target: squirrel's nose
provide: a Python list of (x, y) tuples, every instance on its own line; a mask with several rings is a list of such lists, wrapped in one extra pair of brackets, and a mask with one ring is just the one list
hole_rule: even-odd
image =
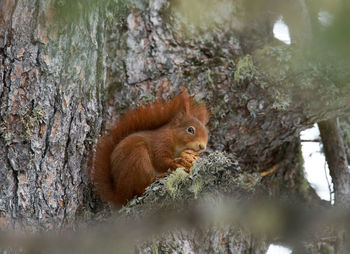
[(200, 150), (204, 150), (206, 148), (201, 144), (199, 144), (199, 148)]

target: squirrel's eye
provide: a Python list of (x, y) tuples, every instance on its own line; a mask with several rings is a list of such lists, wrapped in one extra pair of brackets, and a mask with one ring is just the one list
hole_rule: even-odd
[(187, 130), (189, 133), (194, 134), (194, 132), (195, 132), (193, 127), (189, 127)]

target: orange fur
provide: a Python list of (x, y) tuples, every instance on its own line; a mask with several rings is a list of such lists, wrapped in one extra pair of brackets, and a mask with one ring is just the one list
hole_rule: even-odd
[[(159, 100), (151, 104), (138, 107), (128, 111), (111, 125), (110, 132), (100, 138), (96, 146), (96, 150), (92, 158), (93, 171), (92, 178), (98, 192), (103, 200), (119, 204), (124, 204), (134, 196), (142, 194), (147, 186), (170, 169), (173, 170), (180, 166), (187, 168), (193, 163), (185, 159), (188, 157), (181, 157), (181, 153), (187, 149), (191, 150), (195, 154), (205, 149), (208, 137), (208, 132), (205, 126), (208, 120), (208, 112), (205, 105), (199, 105), (188, 95), (187, 90), (184, 90), (171, 101), (163, 101)], [(190, 126), (196, 131), (193, 135), (188, 132)]]

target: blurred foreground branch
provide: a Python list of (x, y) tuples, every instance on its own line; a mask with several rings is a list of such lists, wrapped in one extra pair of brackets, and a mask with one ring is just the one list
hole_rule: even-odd
[[(349, 214), (344, 210), (317, 205), (286, 201), (270, 197), (265, 188), (260, 185), (261, 179), (260, 174), (255, 173), (249, 174), (241, 171), (237, 161), (220, 153), (213, 153), (198, 162), (192, 170), (190, 175), (180, 169), (161, 179), (149, 186), (144, 195), (131, 201), (117, 214), (101, 223), (101, 217), (80, 225), (76, 232), (65, 232), (49, 234), (1, 234), (0, 243), (3, 249), (21, 250), (25, 253), (157, 253), (249, 253), (253, 249), (258, 253), (265, 253), (270, 242), (280, 242), (289, 246), (294, 249), (301, 249), (306, 253), (321, 253), (320, 247), (329, 249), (330, 253), (335, 253), (332, 246), (336, 238), (335, 233), (339, 227), (350, 222)], [(100, 225), (93, 226), (94, 221)]]

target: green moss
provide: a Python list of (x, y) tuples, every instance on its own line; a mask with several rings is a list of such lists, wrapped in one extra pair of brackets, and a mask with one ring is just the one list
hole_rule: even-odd
[(252, 80), (254, 77), (255, 69), (252, 58), (250, 55), (247, 55), (242, 58), (240, 58), (236, 65), (236, 69), (234, 73), (234, 80), (236, 84), (240, 84), (242, 81), (247, 80)]
[(22, 133), (22, 137), (27, 140), (30, 140), (31, 138), (33, 129), (36, 124), (38, 124), (42, 123), (45, 114), (43, 110), (39, 105), (32, 110), (31, 114), (27, 114), (23, 116), (22, 116), (20, 120), (24, 127), (24, 132)]
[(203, 188), (204, 187), (204, 183), (202, 179), (198, 178), (195, 178), (193, 181), (191, 190), (194, 194), (194, 198), (197, 199), (199, 194)]
[(207, 157), (199, 159), (192, 168), (189, 175), (183, 168), (179, 168), (167, 176), (156, 181), (146, 188), (145, 194), (132, 200), (122, 209), (122, 213), (130, 216), (133, 214), (144, 214), (145, 211), (152, 214), (154, 210), (161, 209), (164, 211), (167, 209), (176, 210), (177, 208), (181, 209), (182, 205), (190, 201), (191, 203), (197, 199), (201, 202), (200, 200), (212, 200), (215, 204), (220, 198), (220, 193), (231, 193), (231, 198), (253, 193), (255, 189), (261, 178), (259, 174), (251, 174), (242, 172), (237, 161), (232, 157), (220, 152), (216, 152), (208, 155)]
[(167, 192), (169, 193), (172, 198), (175, 198), (177, 195), (178, 197), (178, 191), (181, 190), (181, 184), (187, 180), (188, 178), (188, 173), (182, 168), (177, 168), (176, 171), (171, 174), (166, 178), (163, 181), (164, 184)]

